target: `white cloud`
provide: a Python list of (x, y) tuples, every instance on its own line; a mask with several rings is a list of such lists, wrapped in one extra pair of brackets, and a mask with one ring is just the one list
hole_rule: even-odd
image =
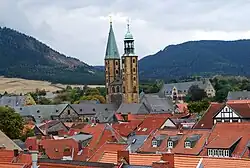
[(121, 55), (123, 52), (123, 37), (126, 31), (126, 20), (128, 16), (131, 20), (131, 29), (136, 41), (136, 51), (140, 58), (146, 55), (152, 54), (166, 47), (167, 45), (180, 43), (191, 40), (216, 39), (229, 40), (250, 38), (250, 24), (248, 17), (250, 14), (250, 1), (246, 0), (211, 0), (207, 1), (195, 0), (135, 0), (131, 1), (123, 0), (76, 0), (72, 1), (66, 0), (0, 0), (0, 25), (13, 28), (39, 39), (58, 51), (70, 56), (76, 57), (85, 62), (92, 64), (102, 65), (104, 56), (109, 26), (109, 14), (113, 15), (114, 30)]

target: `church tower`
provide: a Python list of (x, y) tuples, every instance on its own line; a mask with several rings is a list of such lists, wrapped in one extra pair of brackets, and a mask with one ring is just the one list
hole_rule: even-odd
[(130, 31), (129, 22), (127, 25), (127, 33), (125, 34), (124, 43), (124, 53), (122, 57), (122, 81), (123, 99), (123, 103), (139, 103), (139, 88), (138, 69), (138, 56), (135, 55), (135, 51), (134, 42), (133, 36)]
[(116, 43), (115, 36), (113, 30), (112, 21), (110, 18), (110, 26), (108, 40), (106, 49), (105, 60), (105, 72), (106, 98), (106, 102), (109, 103), (114, 103), (118, 105), (118, 106), (121, 104), (122, 100), (122, 85), (120, 69), (120, 58), (117, 45)]

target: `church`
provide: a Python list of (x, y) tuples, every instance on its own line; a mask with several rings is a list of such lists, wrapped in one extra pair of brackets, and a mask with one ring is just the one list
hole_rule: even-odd
[(106, 99), (107, 103), (115, 104), (119, 106), (119, 105), (123, 103), (128, 104), (139, 103), (139, 89), (138, 68), (138, 57), (135, 53), (135, 47), (133, 35), (131, 34), (129, 22), (127, 25), (127, 31), (124, 37), (124, 50), (122, 56), (120, 57), (113, 29), (112, 20), (110, 22), (110, 26), (107, 44), (105, 56), (105, 77), (106, 95)]

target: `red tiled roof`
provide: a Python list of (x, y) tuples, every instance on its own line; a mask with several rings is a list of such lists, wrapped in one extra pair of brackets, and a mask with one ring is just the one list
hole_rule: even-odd
[(120, 135), (125, 137), (129, 136), (129, 134), (133, 132), (142, 122), (142, 120), (133, 120), (129, 122), (120, 123), (116, 123), (111, 126), (120, 134)]
[[(198, 155), (202, 150), (205, 143), (206, 139), (209, 135), (210, 131), (208, 130), (198, 130), (194, 129), (188, 130), (183, 130), (183, 134), (180, 134), (178, 135), (179, 130), (173, 130), (169, 129), (171, 130), (160, 130), (150, 136), (139, 149), (140, 152), (157, 152), (155, 151), (162, 152), (166, 152), (167, 150), (167, 143), (169, 136), (180, 136), (180, 138), (178, 141), (178, 142), (175, 147), (171, 150), (173, 152), (171, 153), (181, 154)], [(194, 135), (195, 134), (197, 134), (201, 136), (199, 140), (198, 140), (193, 148), (184, 148), (184, 143), (187, 137)], [(164, 140), (163, 139), (160, 146), (158, 147), (152, 147), (152, 142), (153, 138), (158, 136), (161, 135), (166, 135), (166, 136)]]
[(0, 161), (0, 167), (3, 168), (28, 168), (28, 165), (26, 164), (22, 164), (10, 163), (12, 164), (8, 163), (1, 163)]
[[(231, 146), (234, 140), (240, 139), (240, 140), (237, 145), (232, 154), (233, 156), (240, 157), (249, 157), (244, 154), (247, 152), (248, 152), (247, 147), (247, 145), (250, 140), (250, 123), (248, 122), (244, 122), (246, 123), (217, 123), (212, 130), (212, 131), (208, 139), (208, 143), (207, 148), (220, 148), (221, 145), (221, 148)], [(204, 150), (203, 155), (207, 155), (207, 150)], [(227, 131), (230, 130), (230, 132)]]
[(106, 143), (99, 148), (90, 159), (89, 161), (92, 162), (98, 162), (100, 158), (101, 158), (104, 153), (105, 152), (110, 151), (108, 152), (113, 152), (111, 151), (115, 152), (121, 150), (125, 150), (127, 146), (127, 144), (110, 143), (108, 143), (106, 142)]
[[(159, 154), (129, 154), (129, 163), (132, 165), (140, 165), (151, 166), (153, 162), (156, 162), (161, 160), (161, 155)], [(106, 163), (113, 163), (117, 164), (117, 152), (105, 152), (102, 156), (99, 162)]]
[(51, 139), (44, 139), (46, 140), (41, 140), (40, 144), (42, 145), (45, 150), (45, 152), (51, 160), (52, 159), (62, 159), (64, 155), (64, 150), (66, 147), (70, 149), (71, 152), (74, 151), (74, 155), (76, 155), (79, 150), (79, 146), (78, 142), (77, 142), (73, 139), (61, 139), (57, 140)]
[[(205, 168), (234, 168), (238, 167), (243, 168), (249, 168), (250, 166), (250, 160), (248, 159), (227, 158), (204, 157), (197, 156), (179, 155), (178, 155), (174, 155), (174, 167), (177, 168), (196, 168), (200, 160), (201, 160), (202, 164)], [(161, 155), (157, 154), (131, 154), (130, 153), (129, 158), (130, 165), (137, 165), (152, 166), (153, 161), (154, 162), (159, 162), (161, 159)], [(117, 152), (105, 152), (100, 161), (100, 162), (107, 163), (117, 163)]]
[[(14, 151), (12, 150), (0, 150), (0, 162), (12, 163), (14, 158)], [(17, 158), (16, 163), (29, 164), (31, 164), (32, 160), (31, 159), (31, 155), (29, 154), (25, 154), (21, 152), (20, 152)]]
[(34, 150), (38, 150), (37, 138), (35, 137), (28, 137), (25, 142), (26, 147), (29, 149)]
[(250, 104), (248, 103), (228, 103), (226, 104), (230, 107), (241, 116), (245, 118), (249, 118), (250, 116)]
[(82, 161), (87, 159), (94, 155), (94, 154), (101, 146), (107, 142), (115, 142), (124, 141), (122, 137), (110, 126), (106, 124), (96, 124), (95, 126), (87, 125), (82, 129), (81, 128), (81, 132), (88, 133), (92, 135), (92, 137), (87, 147), (84, 148), (82, 153), (79, 155), (75, 156), (76, 161), (77, 160), (81, 160)]
[(160, 128), (165, 122), (168, 118), (162, 118), (146, 117), (148, 118), (144, 119), (140, 126), (138, 127), (135, 133), (137, 135), (149, 135), (158, 129), (160, 129)]
[(89, 166), (79, 165), (65, 164), (51, 163), (39, 163), (39, 168), (102, 168), (100, 167), (95, 167)]
[(213, 126), (213, 117), (223, 106), (223, 104), (217, 103), (212, 102), (208, 108), (207, 110), (202, 117), (194, 126), (194, 128), (199, 129), (211, 129)]
[(188, 103), (178, 103), (180, 104), (176, 104), (180, 112), (185, 113), (189, 112), (188, 111)]

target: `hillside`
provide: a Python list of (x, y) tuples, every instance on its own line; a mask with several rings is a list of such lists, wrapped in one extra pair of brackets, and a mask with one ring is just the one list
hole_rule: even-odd
[(143, 58), (139, 61), (139, 65), (140, 79), (165, 79), (163, 80), (176, 79), (196, 75), (206, 76), (210, 76), (218, 74), (227, 75), (235, 75), (250, 76), (250, 40), (224, 41), (217, 41), (213, 40), (211, 41), (193, 41), (180, 44), (167, 46), (164, 50), (160, 51), (153, 55), (148, 56)]
[(77, 59), (64, 56), (66, 55), (61, 54), (42, 43), (32, 37), (31, 37), (8, 28), (0, 28), (0, 76), (11, 77), (15, 77), (27, 79), (38, 80), (44, 80), (49, 81), (54, 83), (73, 84), (100, 84), (104, 83), (104, 77), (103, 72)]

